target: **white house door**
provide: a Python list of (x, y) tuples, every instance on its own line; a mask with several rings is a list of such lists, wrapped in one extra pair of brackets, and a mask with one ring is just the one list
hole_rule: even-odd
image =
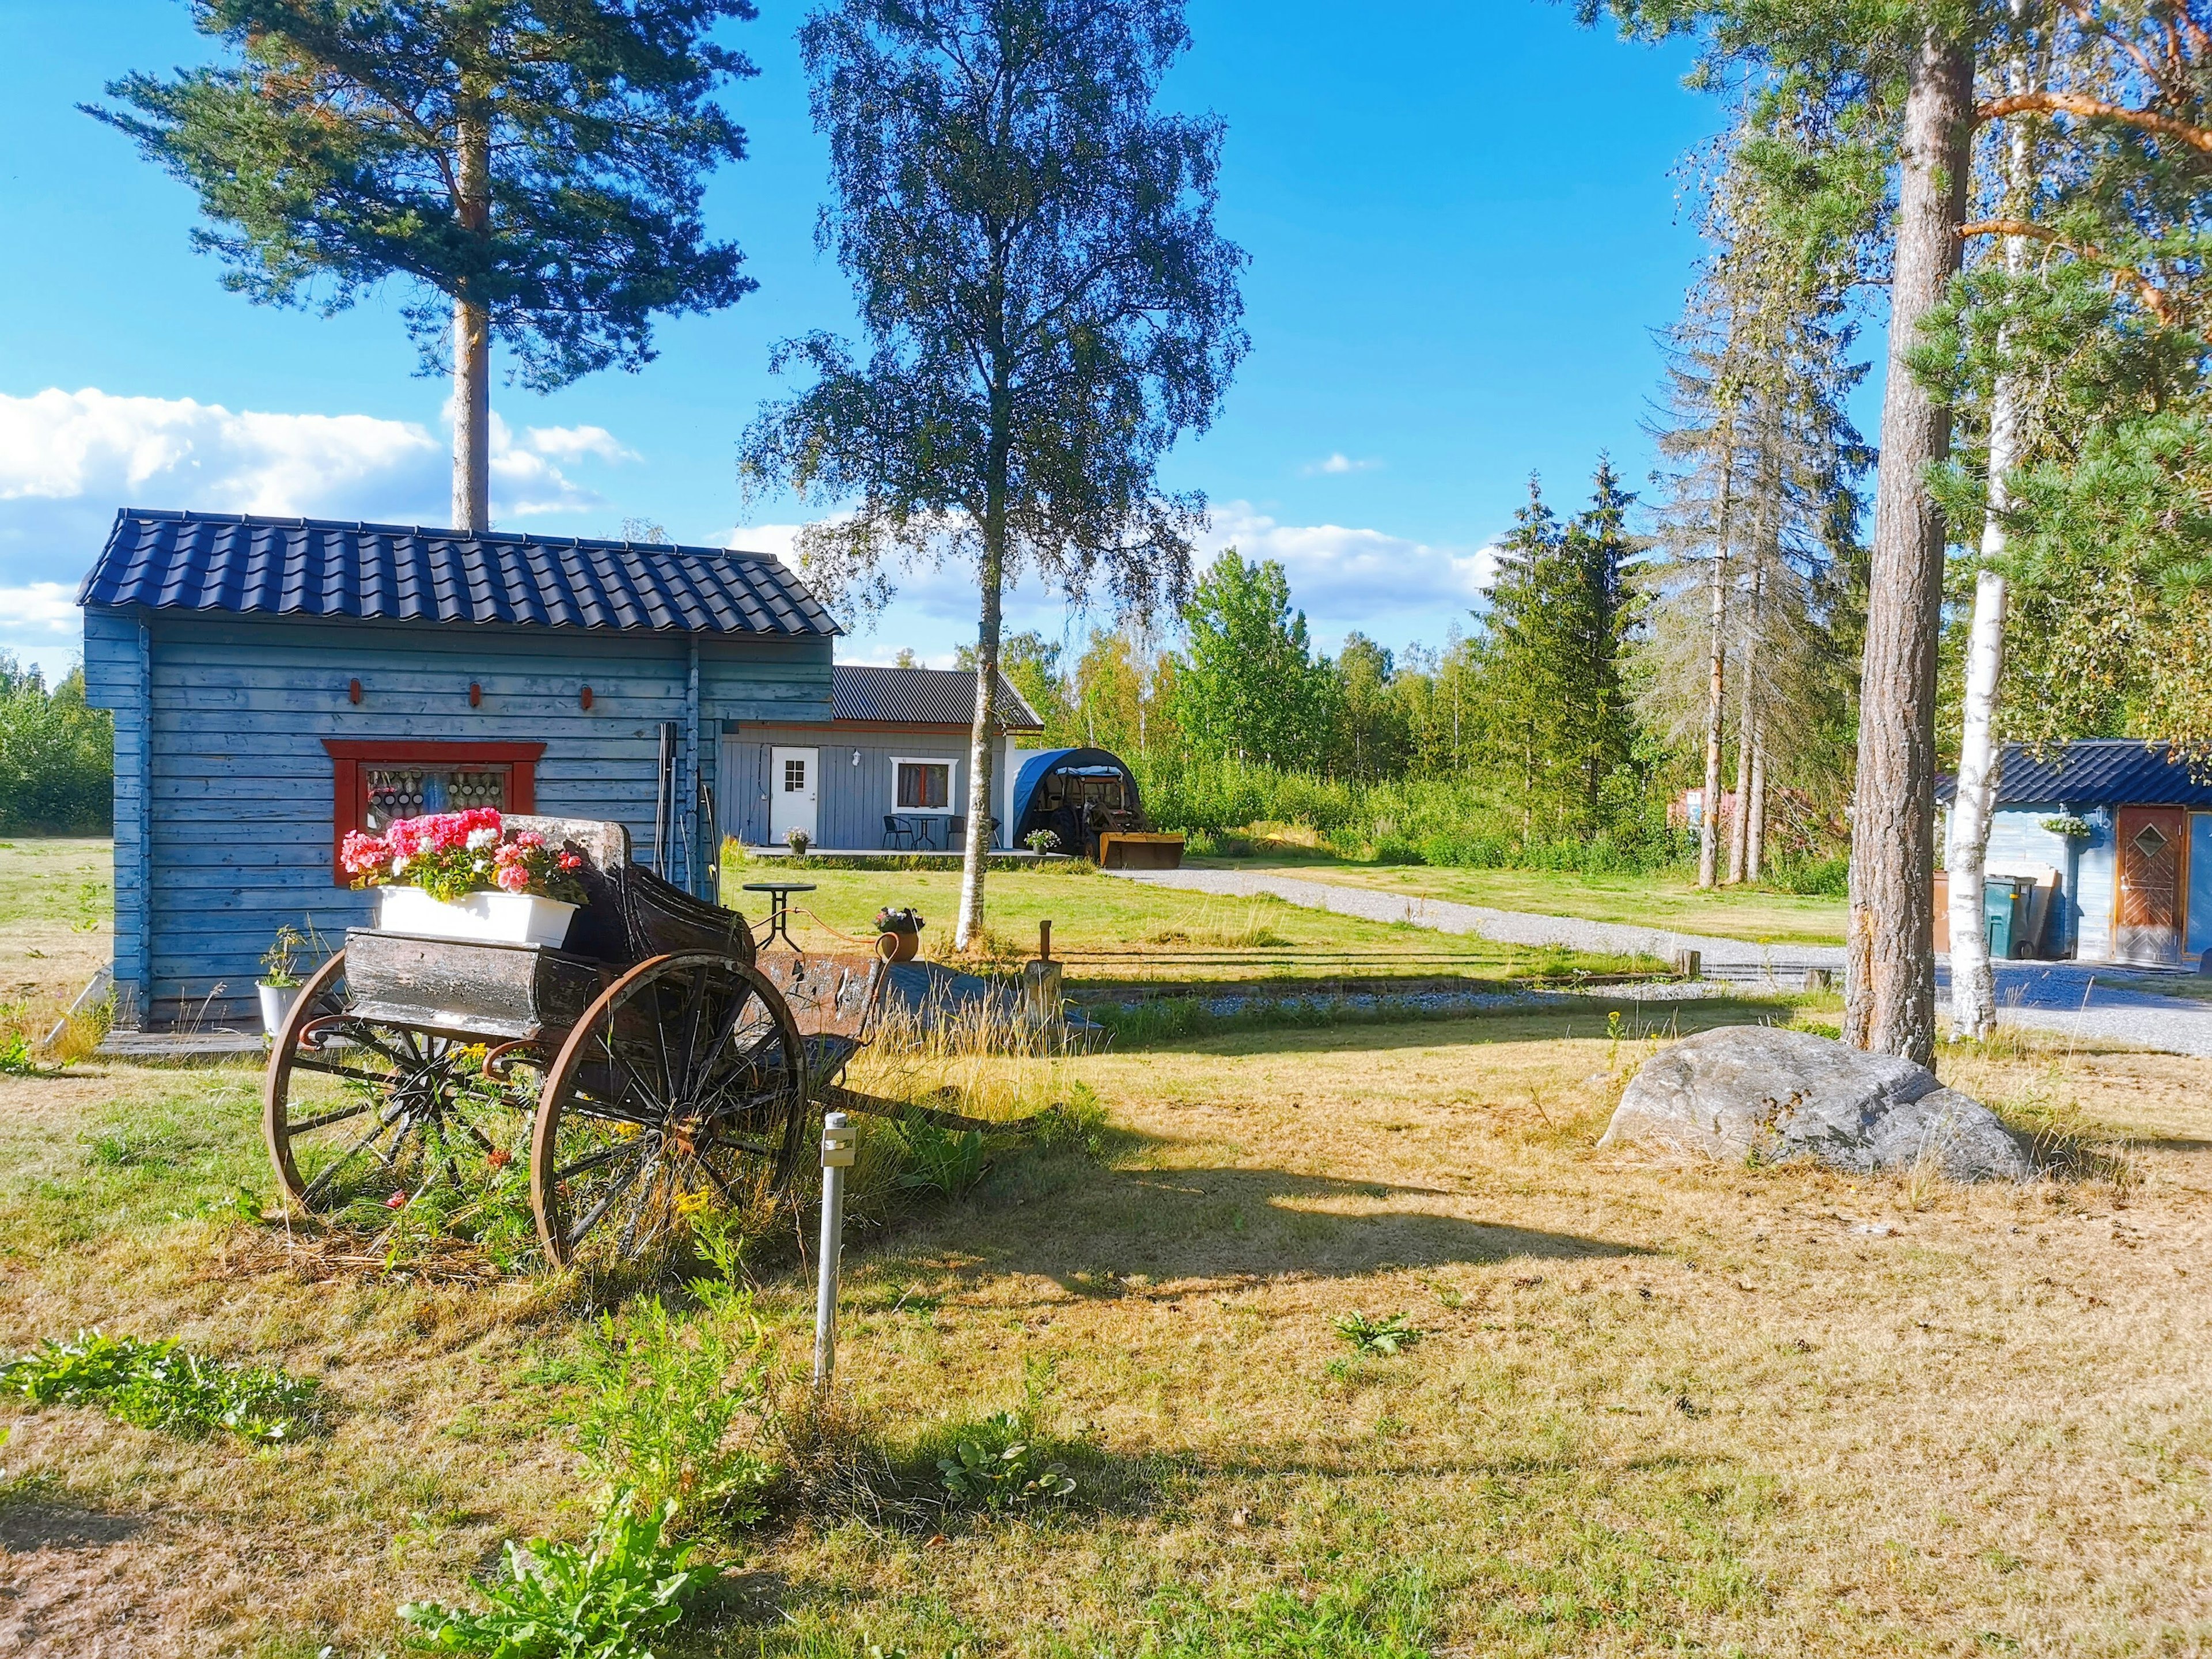
[(771, 750), (769, 830), (771, 842), (782, 843), (793, 829), (803, 830), (811, 842), (817, 837), (819, 753), (817, 749), (775, 747)]

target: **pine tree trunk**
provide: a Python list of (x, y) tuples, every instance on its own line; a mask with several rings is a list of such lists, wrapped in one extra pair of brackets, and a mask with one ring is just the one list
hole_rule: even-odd
[(1759, 880), (1763, 864), (1763, 848), (1765, 824), (1766, 769), (1765, 742), (1763, 729), (1754, 728), (1753, 763), (1749, 785), (1749, 801), (1747, 811), (1747, 842), (1746, 880), (1754, 884)]
[(1958, 265), (1967, 184), (1974, 64), (1969, 51), (1930, 30), (1913, 58), (1907, 95), (1864, 660), (1851, 852), (1844, 1040), (1856, 1047), (1929, 1063), (1936, 1036), (1932, 899), (1936, 659), (1944, 543), (1942, 519), (1923, 482), (1948, 449), (1948, 410), (1914, 375), (1905, 359)]
[(1733, 427), (1723, 426), (1724, 438), (1729, 447), (1723, 459), (1723, 480), (1711, 578), (1709, 641), (1710, 670), (1704, 777), (1704, 806), (1701, 813), (1698, 886), (1708, 890), (1717, 885), (1721, 781), (1725, 714), (1726, 611), (1726, 573), (1731, 534), (1733, 448)]
[[(466, 282), (453, 301), (454, 418), (452, 512), (454, 527), (470, 534), (489, 531), (489, 318), (485, 307), (469, 299)], [(463, 228), (477, 237), (488, 237), (490, 225), (489, 126), (478, 104), (474, 113), (464, 113), (459, 124), (457, 163), (457, 218)]]
[[(1948, 848), (1951, 1012), (1954, 1036), (1980, 1040), (1994, 1035), (1996, 1024), (1996, 992), (1985, 928), (1984, 899), (1988, 839), (2002, 761), (1996, 730), (2005, 650), (2007, 579), (2000, 567), (2007, 550), (2010, 475), (2019, 450), (2022, 390), (2014, 375), (1999, 373), (1992, 387), (1985, 518), (1966, 665), (1960, 748)], [(2014, 117), (2008, 137), (2007, 195), (2016, 208), (2033, 183), (2032, 140), (2027, 120)], [(2010, 64), (2011, 91), (2033, 91), (2030, 59), (2024, 51)], [(2025, 267), (2026, 240), (2014, 237), (2004, 240), (2006, 269), (2016, 277)], [(2013, 0), (2014, 22), (2022, 21), (2024, 0)], [(1999, 359), (2010, 342), (2000, 332)]]
[(1747, 647), (1741, 669), (1737, 735), (1737, 763), (1735, 791), (1735, 810), (1731, 817), (1728, 884), (1738, 884), (1744, 881), (1748, 848), (1749, 804), (1756, 729), (1757, 712), (1753, 694), (1756, 647)]

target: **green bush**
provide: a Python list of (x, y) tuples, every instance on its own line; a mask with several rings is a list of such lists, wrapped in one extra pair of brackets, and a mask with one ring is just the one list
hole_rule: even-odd
[(149, 1342), (130, 1337), (110, 1337), (93, 1329), (67, 1341), (46, 1338), (38, 1349), (0, 1368), (0, 1392), (18, 1394), (35, 1405), (100, 1403), (123, 1421), (190, 1437), (221, 1429), (258, 1441), (280, 1442), (295, 1438), (315, 1425), (318, 1382), (267, 1367), (228, 1365), (182, 1349), (174, 1339)]
[(936, 1460), (943, 1488), (956, 1506), (1000, 1511), (1060, 1504), (1074, 1493), (1077, 1485), (1062, 1463), (1054, 1460), (1037, 1444), (1030, 1414), (1022, 1409), (995, 1413), (954, 1431), (949, 1452)]
[(1770, 868), (1764, 877), (1763, 884), (1775, 890), (1793, 895), (1840, 897), (1848, 896), (1849, 857), (1839, 856), (1825, 860), (1780, 862)]
[(0, 833), (104, 834), (112, 824), (112, 718), (108, 713), (86, 706), (82, 671), (74, 670), (50, 693), (38, 669), (21, 669), (10, 654), (0, 651)]
[(910, 1115), (898, 1123), (896, 1130), (903, 1146), (905, 1167), (896, 1182), (904, 1189), (957, 1199), (975, 1186), (990, 1168), (990, 1146), (982, 1131), (945, 1128), (918, 1115)]
[(534, 1539), (526, 1547), (507, 1541), (505, 1581), (489, 1583), (471, 1577), (470, 1587), (490, 1606), (481, 1614), (428, 1601), (400, 1605), (397, 1616), (410, 1626), (410, 1645), (493, 1659), (651, 1659), (642, 1640), (681, 1621), (686, 1600), (704, 1577), (689, 1548), (672, 1546), (666, 1534), (676, 1505), (641, 1510), (631, 1493), (617, 1496), (582, 1547)]

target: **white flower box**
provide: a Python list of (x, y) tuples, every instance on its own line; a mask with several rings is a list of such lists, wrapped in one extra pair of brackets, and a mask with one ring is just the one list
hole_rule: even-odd
[(453, 902), (440, 900), (421, 889), (410, 886), (377, 887), (377, 927), (382, 931), (477, 942), (560, 947), (565, 939), (577, 905), (542, 896), (496, 891), (471, 893)]

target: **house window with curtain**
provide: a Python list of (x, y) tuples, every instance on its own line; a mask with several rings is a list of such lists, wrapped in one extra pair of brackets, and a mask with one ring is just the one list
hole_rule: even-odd
[(902, 758), (894, 760), (895, 787), (895, 810), (902, 811), (949, 812), (951, 809), (952, 764), (948, 759)]

